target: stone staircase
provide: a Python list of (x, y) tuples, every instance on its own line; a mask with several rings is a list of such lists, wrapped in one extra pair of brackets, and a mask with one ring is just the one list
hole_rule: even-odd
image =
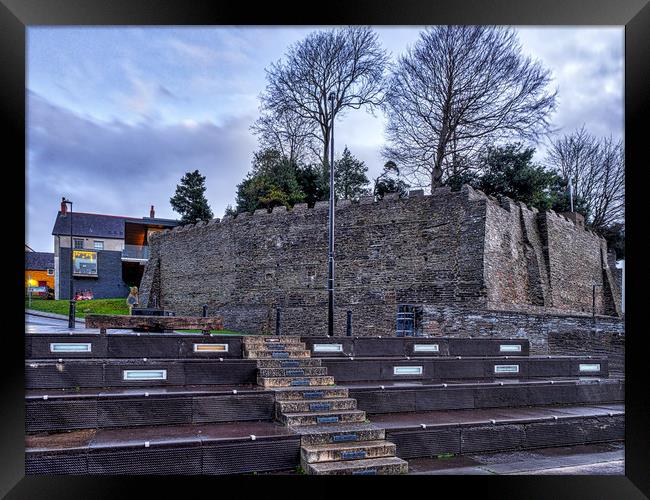
[(259, 385), (275, 391), (275, 415), (277, 420), (301, 435), (301, 465), (306, 474), (327, 475), (344, 475), (405, 474), (408, 470), (407, 462), (397, 457), (395, 444), (385, 440), (385, 430), (368, 422), (365, 411), (357, 409), (357, 400), (349, 397), (347, 388), (336, 386), (333, 376), (327, 376), (327, 368), (321, 365), (321, 359), (313, 358), (299, 337), (259, 337), (244, 338), (244, 357), (257, 360)]

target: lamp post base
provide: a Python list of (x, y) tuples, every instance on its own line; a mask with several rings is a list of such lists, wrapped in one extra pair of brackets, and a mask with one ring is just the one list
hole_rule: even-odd
[(71, 330), (75, 328), (75, 316), (76, 302), (73, 298), (71, 301), (70, 299), (69, 311), (68, 326)]

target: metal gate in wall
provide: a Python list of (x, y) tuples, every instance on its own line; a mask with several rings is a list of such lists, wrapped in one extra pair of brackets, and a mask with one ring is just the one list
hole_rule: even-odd
[(415, 306), (411, 305), (398, 305), (396, 336), (401, 337), (415, 336), (416, 327), (415, 323), (416, 319), (416, 313)]

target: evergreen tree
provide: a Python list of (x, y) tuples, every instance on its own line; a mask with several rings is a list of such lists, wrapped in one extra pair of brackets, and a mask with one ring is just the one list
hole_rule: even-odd
[(228, 204), (224, 212), (224, 217), (227, 216), (234, 217), (237, 215), (237, 211), (236, 209), (231, 206), (233, 205)]
[(274, 207), (282, 205), (291, 207), (305, 198), (297, 178), (298, 170), (297, 165), (274, 149), (265, 149), (254, 154), (253, 167), (247, 176), (237, 187), (236, 211), (239, 213), (244, 212), (253, 212), (257, 209), (264, 208), (270, 210)]
[(351, 200), (356, 200), (361, 196), (369, 193), (368, 187), (369, 181), (366, 175), (368, 169), (363, 162), (354, 157), (346, 146), (341, 158), (334, 162), (335, 168), (334, 173), (335, 191), (335, 195), (338, 199)]
[(383, 171), (375, 180), (373, 193), (376, 198), (380, 200), (387, 194), (392, 193), (398, 193), (402, 197), (407, 196), (409, 185), (400, 178), (400, 171), (394, 161), (389, 161), (385, 163)]
[[(501, 146), (490, 146), (480, 155), (477, 169), (463, 171), (449, 177), (445, 184), (458, 191), (464, 183), (493, 196), (505, 196), (541, 210), (554, 210), (558, 212), (567, 212), (571, 210), (570, 197), (566, 180), (555, 172), (541, 165), (533, 163), (532, 158), (535, 152), (534, 148), (525, 147), (520, 142)], [(573, 203), (574, 211), (588, 217), (588, 206), (584, 198), (574, 195)]]
[(181, 224), (186, 224), (195, 223), (202, 220), (210, 220), (214, 216), (204, 195), (206, 189), (205, 184), (205, 176), (202, 176), (198, 170), (195, 171), (186, 173), (181, 180), (180, 184), (176, 188), (175, 195), (170, 200), (173, 210), (181, 215)]
[(329, 193), (329, 181), (328, 170), (321, 164), (315, 164), (311, 165), (305, 165), (298, 168), (297, 175), (298, 182), (304, 195), (304, 200), (309, 207), (313, 207), (317, 201), (323, 201), (328, 199)]

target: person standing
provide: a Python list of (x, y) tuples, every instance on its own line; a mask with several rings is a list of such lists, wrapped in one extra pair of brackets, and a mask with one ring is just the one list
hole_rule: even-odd
[(129, 308), (129, 314), (132, 315), (132, 308), (139, 305), (138, 288), (134, 286), (135, 287), (130, 287), (130, 292), (127, 298), (127, 304)]

